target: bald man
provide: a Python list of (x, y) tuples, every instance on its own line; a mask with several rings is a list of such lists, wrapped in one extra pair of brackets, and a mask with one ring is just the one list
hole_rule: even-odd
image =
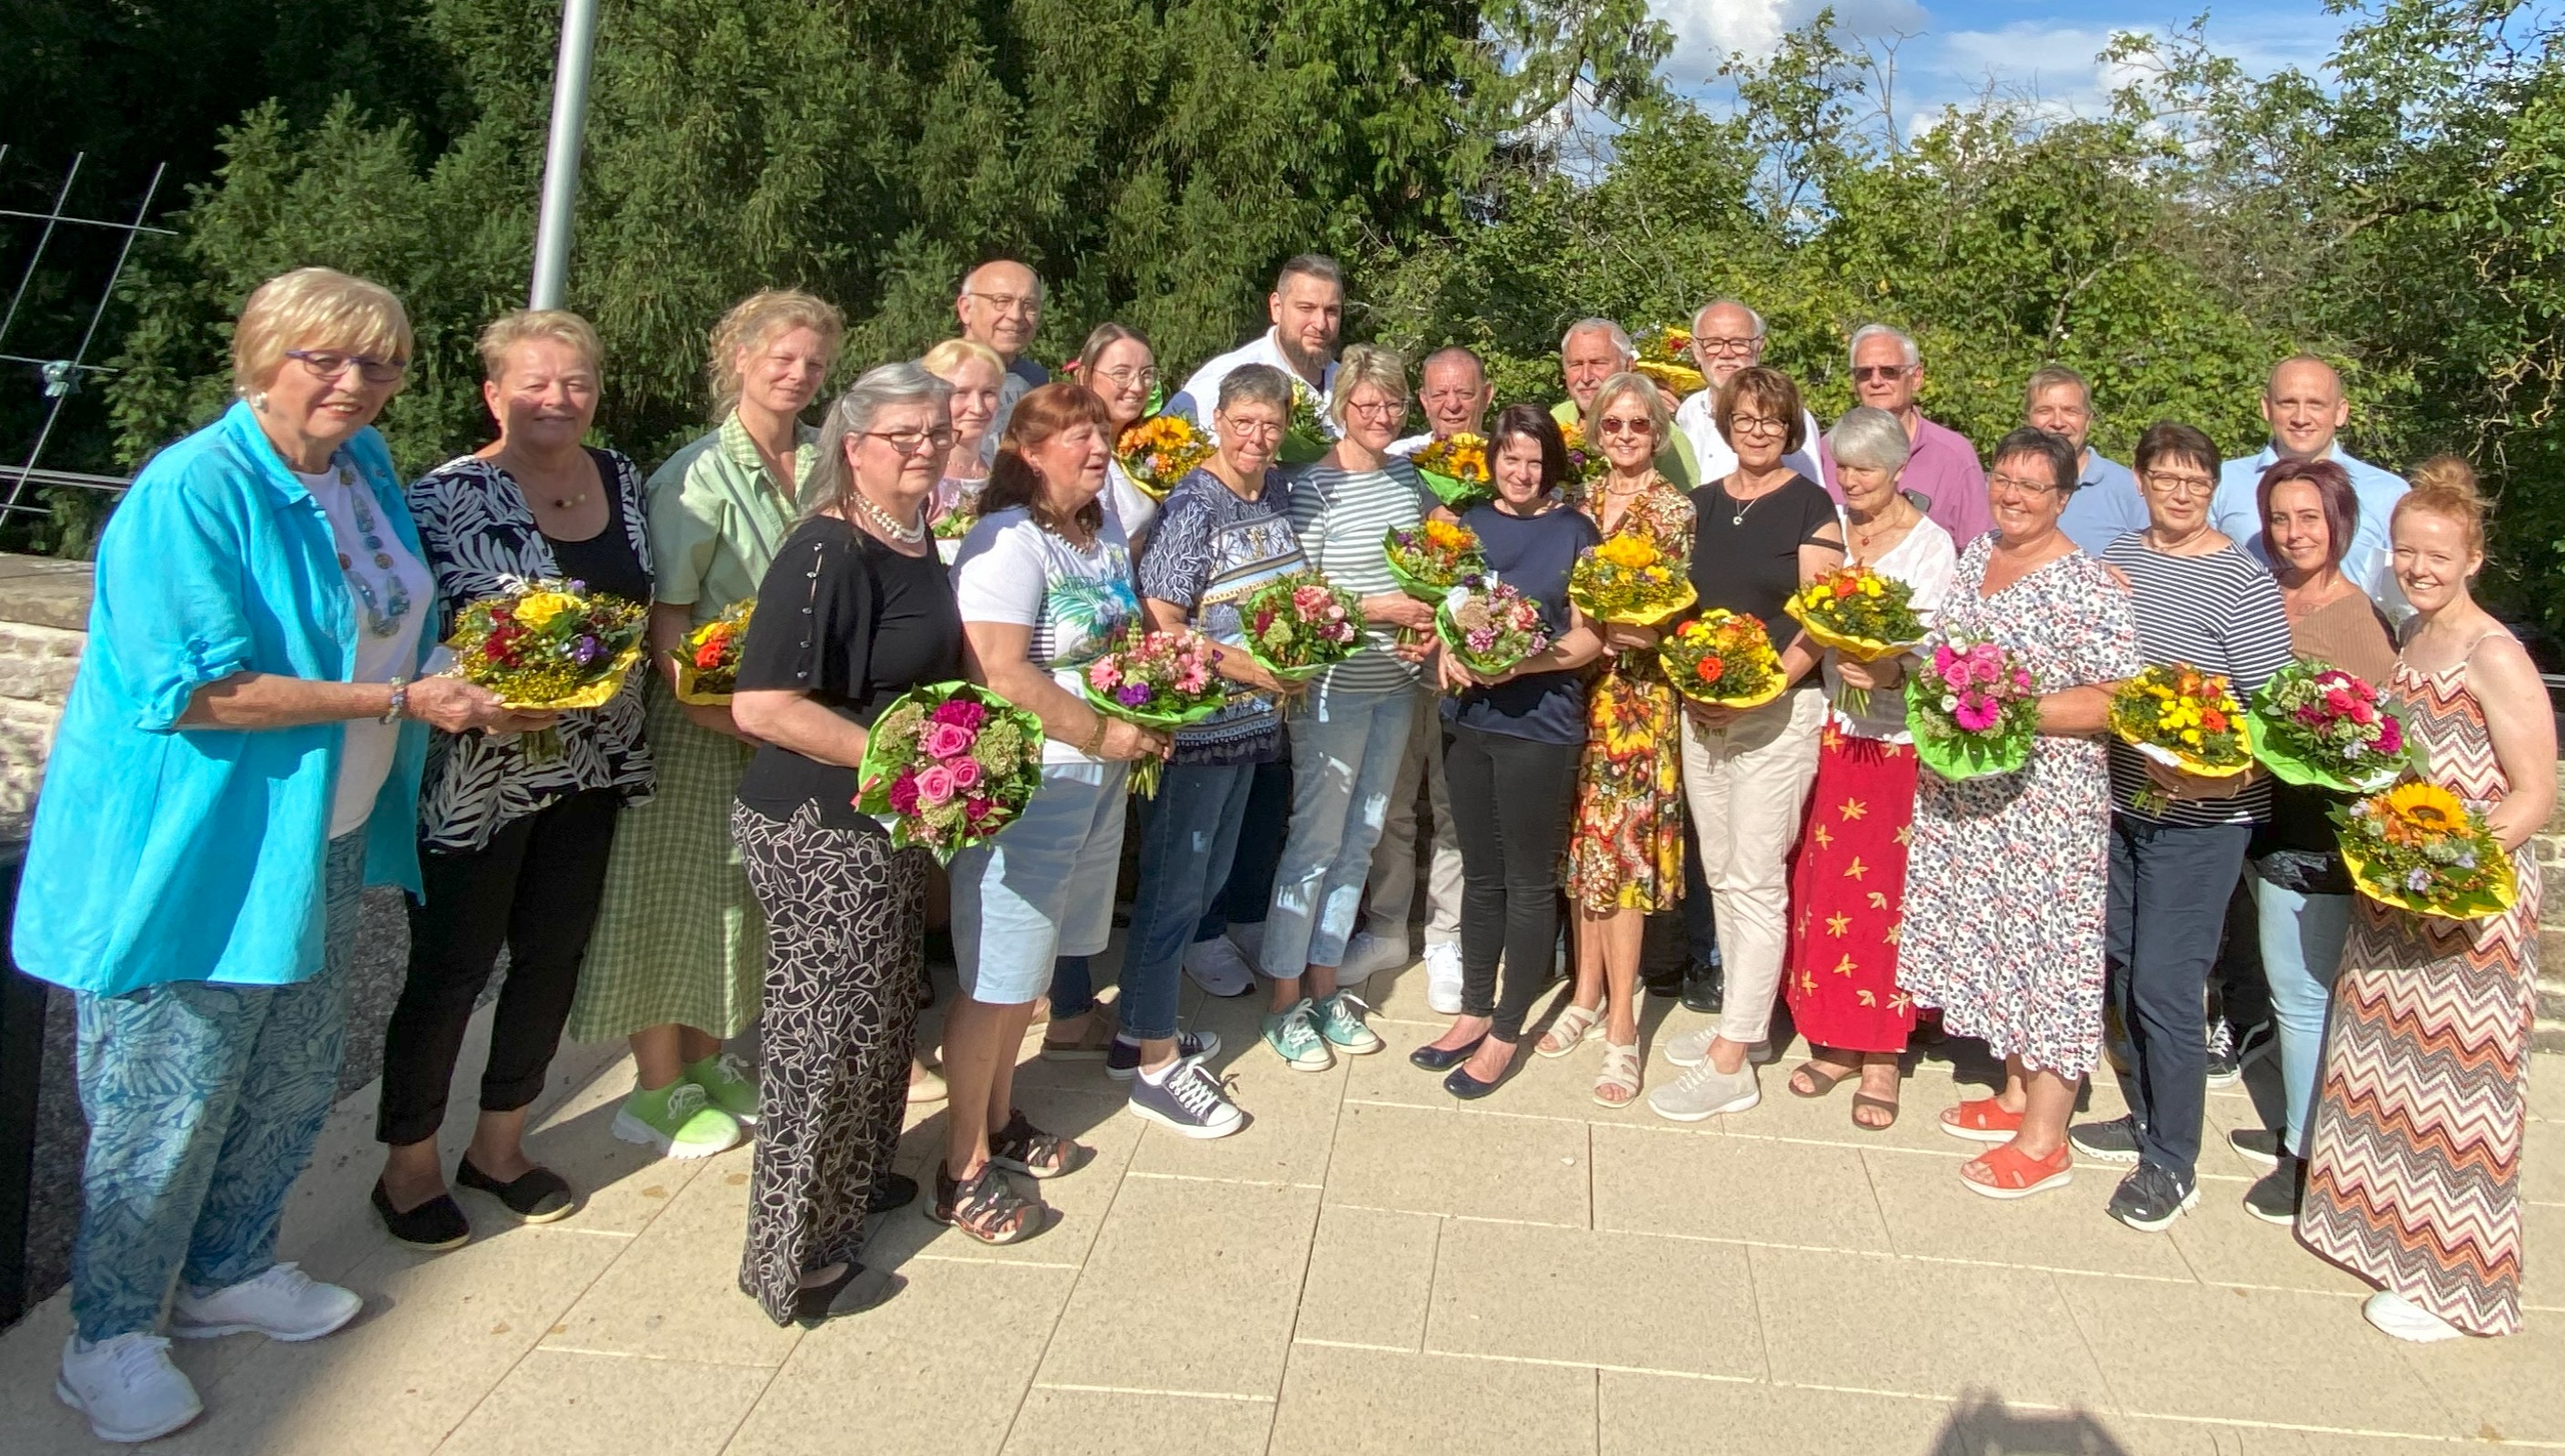
[(998, 406), (983, 444), (983, 462), (993, 457), (1016, 402), (1028, 391), (1049, 381), (1048, 371), (1026, 354), (1039, 328), (1045, 292), (1041, 278), (1031, 267), (1011, 259), (986, 261), (965, 274), (956, 297), (955, 312), (963, 337), (997, 352), (1005, 367)]
[[(1718, 390), (1743, 368), (1762, 364), (1766, 331), (1758, 313), (1737, 300), (1721, 299), (1701, 307), (1693, 317), (1690, 351), (1708, 385), (1685, 399), (1676, 411), (1675, 424), (1690, 441), (1704, 481), (1724, 479), (1738, 468), (1738, 455), (1717, 426), (1715, 415)], [(1782, 462), (1810, 480), (1823, 480), (1819, 456), (1822, 434), (1812, 413), (1803, 408), (1803, 445), (1784, 456)]]
[(1468, 348), (1454, 344), (1428, 355), (1419, 368), (1418, 404), (1429, 430), (1393, 441), (1387, 453), (1409, 457), (1424, 446), (1464, 433), (1486, 436), (1485, 418), (1493, 397), (1493, 387), (1481, 359)]
[[(1562, 338), (1560, 349), (1561, 371), (1569, 396), (1552, 407), (1552, 417), (1561, 423), (1578, 422), (1602, 384), (1613, 375), (1629, 370), (1636, 359), (1635, 348), (1625, 330), (1610, 320), (1590, 317), (1571, 326)], [(1670, 438), (1660, 444), (1654, 463), (1659, 474), (1678, 491), (1689, 492), (1703, 481), (1691, 442), (1682, 430), (1669, 428)], [(1678, 403), (1667, 395), (1669, 411)]]
[(2359, 522), (2340, 570), (2394, 617), (2410, 613), (2390, 572), (2389, 519), (2395, 504), (2410, 488), (2403, 478), (2355, 457), (2339, 446), (2338, 432), (2348, 421), (2348, 403), (2339, 373), (2321, 359), (2301, 355), (2283, 361), (2272, 368), (2260, 405), (2270, 439), (2258, 454), (2224, 462), (2213, 504), (2213, 526), (2267, 563), (2256, 491), (2263, 471), (2281, 459), (2332, 460), (2348, 473), (2359, 504)]

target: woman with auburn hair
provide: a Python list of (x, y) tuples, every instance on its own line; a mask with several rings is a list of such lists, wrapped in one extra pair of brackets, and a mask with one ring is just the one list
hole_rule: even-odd
[(656, 671), (643, 686), (645, 728), (655, 761), (656, 794), (621, 818), (591, 942), (567, 1031), (574, 1041), (629, 1038), (636, 1069), (635, 1088), (613, 1118), (613, 1135), (679, 1158), (707, 1156), (733, 1146), (758, 1117), (757, 1086), (721, 1045), (756, 1020), (765, 954), (764, 923), (727, 828), (730, 802), (757, 748), (726, 706), (682, 703), (675, 696), (673, 663), (689, 632), (755, 596), (776, 551), (802, 515), (801, 490), (815, 460), (815, 432), (800, 419), (822, 385), (843, 332), (836, 309), (807, 293), (769, 289), (735, 305), (712, 332), (708, 368), (717, 426), (672, 456), (646, 483), (653, 578), (648, 645)]
[(2516, 1332), (2523, 1249), (2519, 1167), (2526, 1128), (2525, 1079), (2534, 1002), (2542, 874), (2527, 843), (2552, 812), (2557, 796), (2555, 722), (2535, 665), (2516, 638), (2473, 601), (2469, 584), (2484, 562), (2484, 503), (2465, 462), (2441, 456), (2423, 464), (2391, 516), (2393, 574), (2417, 615), (2408, 623), (2391, 682), (2407, 733), (2428, 751), (2426, 778), (2394, 792), (2423, 802), (2454, 798), (2476, 811), (2517, 869), (2518, 897), (2509, 910), (2464, 921), (2427, 917), (2360, 897), (2334, 992), (2297, 1232), (2310, 1249), (2380, 1287), (2362, 1313), (2381, 1332), (2412, 1342)]

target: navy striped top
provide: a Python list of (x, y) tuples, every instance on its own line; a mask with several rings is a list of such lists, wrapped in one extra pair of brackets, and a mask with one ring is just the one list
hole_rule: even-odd
[[(2234, 544), (2203, 556), (2172, 556), (2152, 549), (2141, 532), (2118, 537), (2102, 557), (2131, 580), (2141, 658), (2152, 665), (2187, 664), (2206, 672), (2224, 674), (2239, 705), (2293, 658), (2285, 607), (2272, 575)], [(2173, 802), (2151, 817), (2164, 824), (2200, 826), (2249, 824), (2269, 818), (2270, 784), (2263, 779), (2229, 799)], [(2108, 744), (2114, 807), (2122, 813), (2135, 813), (2138, 796), (2150, 788), (2139, 751), (2113, 737)]]

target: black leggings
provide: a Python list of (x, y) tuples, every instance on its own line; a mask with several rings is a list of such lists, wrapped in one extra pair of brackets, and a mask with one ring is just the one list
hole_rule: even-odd
[(402, 1146), (435, 1136), (445, 1117), (449, 1088), (470, 1018), (504, 943), (511, 961), (491, 1026), (489, 1055), (479, 1091), (482, 1111), (509, 1111), (529, 1105), (541, 1093), (570, 1009), (599, 902), (619, 806), (616, 790), (592, 789), (572, 794), (497, 829), (481, 851), (422, 850), (420, 860), (425, 899), (409, 902), (410, 951), (406, 979), (386, 1029), (377, 1140)]
[[(1461, 849), (1465, 882), (1461, 931), (1464, 1015), (1494, 1017), (1493, 1036), (1507, 1043), (1517, 1041), (1531, 1004), (1549, 981), (1558, 922), (1559, 867), (1574, 812), (1574, 793), (1582, 746), (1539, 742), (1451, 723), (1445, 727), (1445, 765), (1454, 829)], [(1497, 995), (1500, 952), (1505, 964), (1504, 995)]]

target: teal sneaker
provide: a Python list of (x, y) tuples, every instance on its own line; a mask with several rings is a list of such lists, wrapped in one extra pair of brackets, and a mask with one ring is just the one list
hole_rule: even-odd
[(1333, 1057), (1319, 1030), (1314, 1004), (1305, 998), (1283, 1011), (1267, 1015), (1263, 1020), (1264, 1042), (1294, 1071), (1316, 1073), (1332, 1067)]
[(656, 1091), (635, 1090), (620, 1107), (611, 1125), (612, 1134), (620, 1140), (649, 1145), (668, 1157), (699, 1158), (723, 1152), (742, 1140), (741, 1126), (730, 1114), (710, 1105), (704, 1088), (683, 1077)]
[(726, 1113), (742, 1126), (755, 1127), (758, 1121), (759, 1088), (738, 1058), (724, 1051), (687, 1067), (681, 1073), (682, 1079), (704, 1089), (709, 1104)]
[(1321, 1036), (1327, 1043), (1349, 1055), (1368, 1055), (1380, 1051), (1385, 1043), (1364, 1023), (1363, 1014), (1369, 1008), (1350, 990), (1341, 990), (1316, 1004), (1316, 1017)]

